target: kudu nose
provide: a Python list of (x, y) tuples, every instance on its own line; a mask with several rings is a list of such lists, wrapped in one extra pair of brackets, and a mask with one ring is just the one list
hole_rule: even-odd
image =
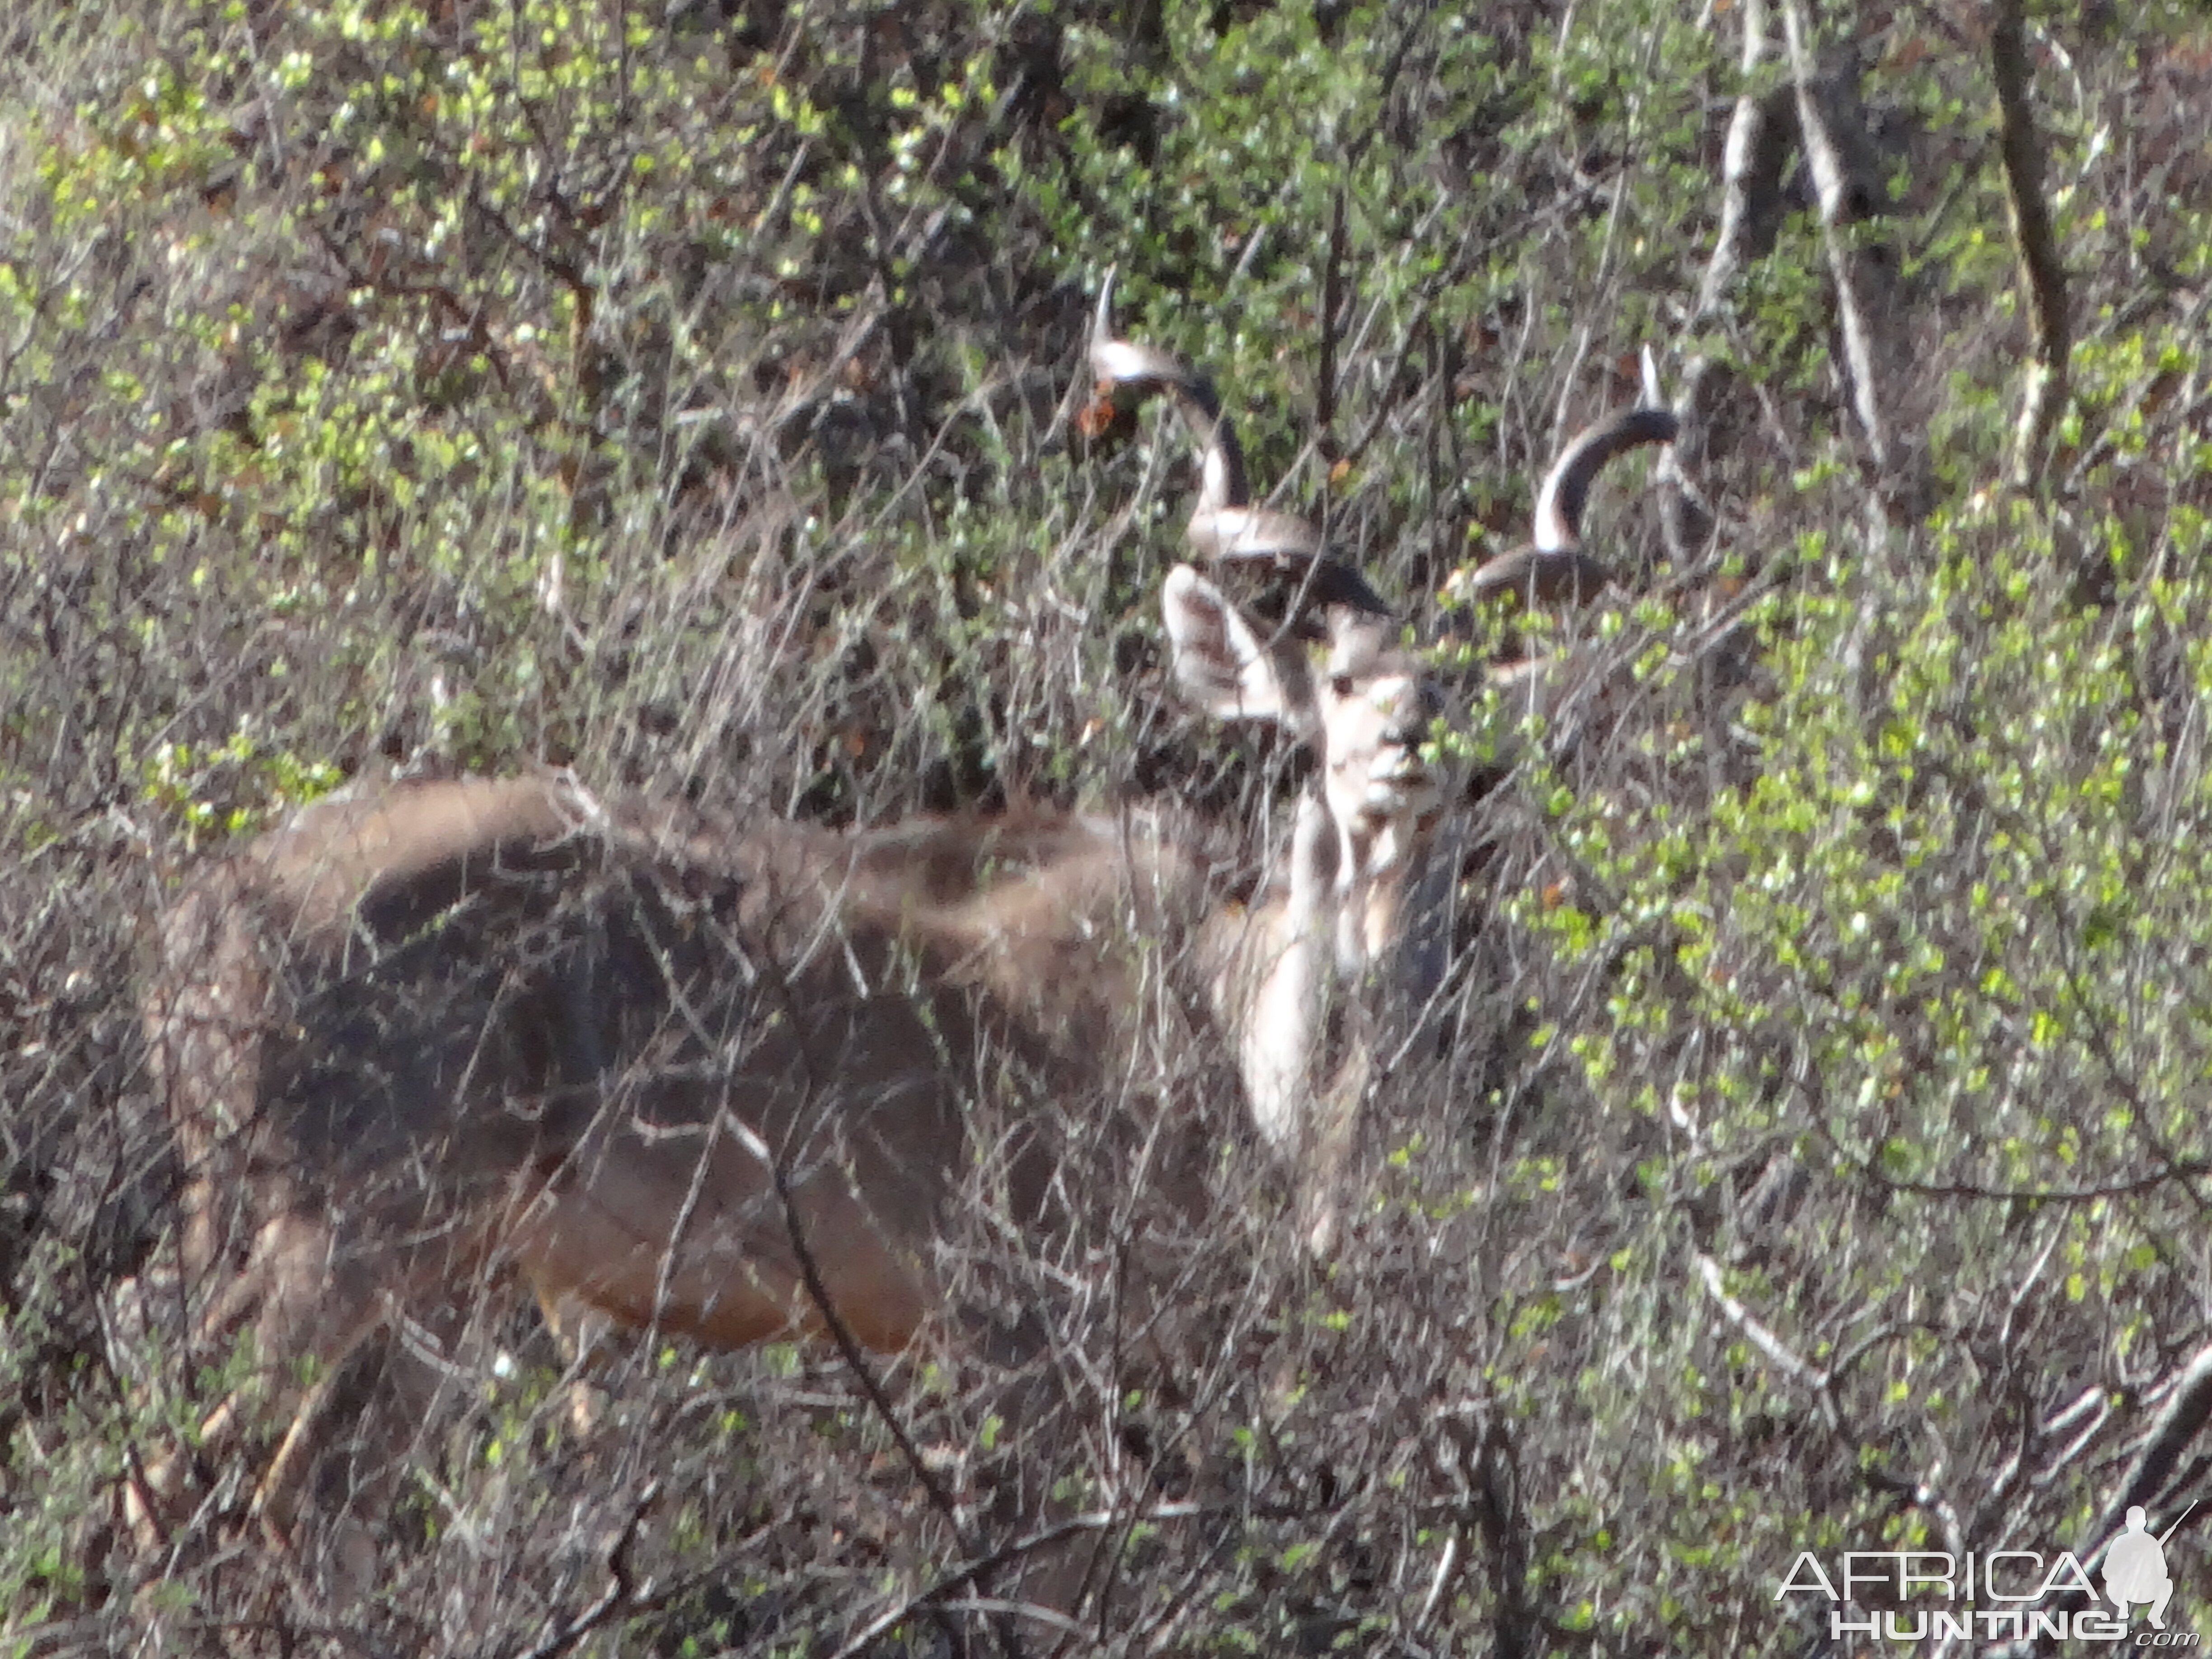
[(1431, 727), (1444, 714), (1441, 692), (1424, 680), (1401, 680), (1392, 692), (1384, 735), (1386, 742), (1414, 752), (1426, 739)]
[(1429, 735), (1431, 726), (1443, 712), (1440, 696), (1431, 686), (1416, 678), (1407, 677), (1377, 684), (1370, 694), (1382, 722), (1377, 735), (1377, 774), (1387, 769), (1401, 775), (1423, 769), (1419, 751)]
[(1420, 751), (1434, 720), (1441, 712), (1441, 700), (1433, 688), (1418, 678), (1407, 677), (1376, 684), (1369, 693), (1382, 721), (1367, 769), (1367, 814), (1385, 818), (1424, 811), (1437, 786)]

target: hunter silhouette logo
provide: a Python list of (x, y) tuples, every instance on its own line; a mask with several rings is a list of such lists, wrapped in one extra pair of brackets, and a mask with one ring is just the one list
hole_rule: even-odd
[(2150, 1626), (2158, 1631), (2165, 1628), (2164, 1613), (2174, 1589), (2165, 1560), (2163, 1544), (2190, 1511), (2186, 1509), (2164, 1534), (2154, 1536), (2148, 1532), (2147, 1511), (2140, 1505), (2127, 1510), (2124, 1530), (2108, 1546), (2104, 1567), (2104, 1582), (2108, 1596), (2124, 1621), (2131, 1621), (2133, 1604), (2148, 1604)]

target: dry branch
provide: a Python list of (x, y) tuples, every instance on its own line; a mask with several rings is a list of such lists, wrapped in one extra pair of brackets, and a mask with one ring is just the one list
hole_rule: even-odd
[(2032, 333), (2033, 359), (2026, 375), (2009, 470), (2014, 488), (2029, 489), (2038, 472), (2039, 459), (2069, 394), (2068, 361), (2071, 347), (2067, 279), (2043, 191), (2043, 155), (2028, 100), (2030, 72), (2026, 56), (2025, 25), (2020, 0), (1999, 0), (1993, 9), (1991, 59), (1998, 100), (2000, 145), (2009, 214)]
[(1887, 480), (1899, 463), (1890, 417), (1882, 400), (1893, 379), (1887, 370), (1903, 356), (1883, 325), (1896, 314), (1888, 286), (1868, 248), (1846, 231), (1861, 216), (1843, 137), (1832, 121), (1817, 65), (1814, 29), (1802, 0), (1783, 0), (1781, 7), (1802, 143), (1818, 202), (1824, 246), (1835, 289), (1845, 368), (1850, 380), (1852, 404), (1877, 473)]

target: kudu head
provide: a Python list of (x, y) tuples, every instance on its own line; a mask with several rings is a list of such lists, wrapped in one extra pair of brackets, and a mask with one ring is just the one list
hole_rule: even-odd
[[(1225, 957), (1216, 987), (1225, 1023), (1238, 1033), (1246, 1088), (1262, 1133), (1301, 1160), (1312, 1193), (1332, 1188), (1373, 1054), (1364, 1018), (1338, 1023), (1346, 1053), (1328, 1053), (1339, 987), (1355, 990), (1400, 964), (1409, 894), (1423, 869), (1445, 787), (1421, 750), (1441, 702), (1418, 661), (1397, 644), (1398, 625), (1372, 586), (1302, 517), (1253, 503), (1243, 456), (1217, 391), (1205, 375), (1166, 351), (1115, 336), (1110, 272), (1097, 307), (1089, 356), (1101, 397), (1172, 398), (1199, 450), (1200, 489), (1185, 537), (1200, 562), (1176, 564), (1162, 583), (1163, 608), (1175, 675), (1186, 696), (1216, 718), (1267, 720), (1308, 747), (1317, 761), (1316, 783), (1300, 799), (1285, 863)], [(1310, 1205), (1310, 1241), (1325, 1249), (1333, 1231), (1331, 1204)], [(1364, 1006), (1357, 997), (1341, 1000), (1356, 1015)]]

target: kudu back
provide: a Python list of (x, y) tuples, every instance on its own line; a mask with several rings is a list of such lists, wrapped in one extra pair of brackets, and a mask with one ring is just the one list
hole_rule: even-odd
[[(1048, 1239), (1075, 1201), (1054, 1177), (1060, 1113), (1127, 1113), (1115, 1155), (1169, 1218), (1202, 1224), (1214, 1148), (1173, 1133), (1194, 1091), (1242, 1091), (1264, 1139), (1288, 1159), (1307, 1233), (1325, 1248), (1365, 1063), (1359, 1001), (1397, 953), (1440, 794), (1419, 749), (1435, 703), (1364, 580), (1319, 546), (1273, 547), (1296, 521), (1250, 506), (1230, 428), (1206, 381), (1170, 357), (1115, 339), (1103, 298), (1091, 352), (1103, 392), (1170, 392), (1197, 434), (1205, 483), (1191, 539), (1209, 566), (1176, 565), (1161, 591), (1176, 681), (1216, 715), (1273, 720), (1317, 753), (1276, 867), (1255, 878), (1255, 857), (1218, 858), (1178, 811), (921, 820), (838, 833), (764, 817), (728, 821), (678, 802), (598, 795), (568, 775), (404, 783), (319, 805), (188, 883), (166, 920), (146, 1027), (189, 1177), (180, 1254), (204, 1349), (246, 1328), (272, 1376), (331, 1375), (392, 1310), (456, 1301), (487, 1267), (512, 1263), (544, 1299), (720, 1348), (825, 1333), (895, 1352), (939, 1314), (956, 1323), (945, 1254), (963, 1203), (989, 1190), (1013, 1226)], [(289, 1526), (315, 1407), (309, 1401), (264, 1480), (258, 1501), (272, 1528)], [(1293, 591), (1272, 607), (1228, 598), (1249, 561)], [(207, 1432), (235, 1429), (228, 1403)]]

